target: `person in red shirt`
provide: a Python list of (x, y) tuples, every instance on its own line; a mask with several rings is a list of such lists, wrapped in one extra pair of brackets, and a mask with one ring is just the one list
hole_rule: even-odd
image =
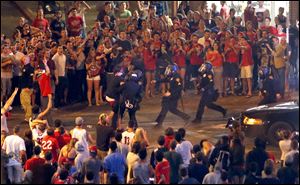
[(224, 63), (224, 69), (223, 73), (224, 77), (224, 87), (225, 89), (228, 85), (228, 78), (230, 82), (230, 84), (231, 92), (228, 94), (235, 94), (234, 89), (234, 79), (237, 77), (238, 73), (239, 51), (237, 47), (236, 48), (237, 43), (235, 38), (232, 35), (230, 31), (227, 31), (226, 34), (224, 50), (224, 54), (225, 58)]
[(48, 129), (47, 130), (47, 136), (44, 137), (42, 141), (42, 147), (43, 153), (47, 153), (45, 152), (50, 151), (52, 153), (53, 159), (53, 163), (57, 162), (58, 161), (59, 151), (59, 145), (57, 140), (54, 135), (54, 129), (50, 128)]
[(266, 17), (265, 20), (263, 27), (262, 25), (260, 29), (262, 30), (266, 30), (272, 35), (277, 35), (278, 32), (276, 28), (270, 25), (271, 23), (271, 19), (270, 17)]
[(191, 41), (192, 41), (190, 47), (190, 48), (187, 53), (187, 54), (190, 58), (190, 63), (192, 67), (192, 79), (195, 89), (196, 92), (199, 93), (197, 89), (197, 84), (198, 70), (201, 64), (202, 66), (203, 62), (203, 58), (201, 56), (203, 52), (204, 47), (202, 45), (198, 44), (198, 36), (194, 34), (193, 36), (192, 34)]
[(226, 20), (229, 16), (229, 9), (227, 5), (226, 6), (226, 1), (220, 1), (221, 5), (220, 16), (224, 19), (222, 20)]
[[(185, 74), (186, 68), (185, 70), (186, 64), (186, 50), (184, 49), (184, 45), (185, 39), (183, 38), (177, 38), (176, 41), (176, 43), (173, 48), (172, 52), (174, 57), (173, 58), (174, 63), (176, 63), (180, 70), (179, 69), (179, 73), (182, 79), (184, 79), (185, 79)], [(184, 80), (183, 81), (183, 88), (185, 88), (184, 81)]]
[(54, 121), (55, 128), (54, 135), (58, 142), (59, 146), (60, 149), (67, 144), (65, 140), (64, 139), (64, 129), (61, 124), (62, 122), (62, 121), (58, 119)]
[(44, 14), (43, 9), (38, 9), (37, 14), (37, 16), (33, 22), (32, 26), (33, 26), (41, 30), (42, 32), (46, 32), (46, 31), (50, 32), (49, 25), (49, 24), (48, 20), (44, 18)]
[(150, 82), (155, 79), (156, 62), (157, 60), (155, 54), (155, 47), (154, 42), (152, 42), (150, 33), (148, 31), (144, 31), (143, 34), (143, 41), (144, 41), (143, 45), (139, 46), (144, 48), (143, 51), (143, 55), (144, 63), (146, 74), (146, 78), (147, 84), (146, 82), (145, 96), (147, 99), (153, 96), (154, 96), (154, 85)]
[(165, 131), (165, 145), (164, 143), (165, 149), (166, 147), (168, 151), (170, 148), (170, 143), (173, 142), (171, 141), (175, 139), (175, 136), (174, 131), (172, 127), (168, 127)]
[(219, 50), (219, 43), (215, 42), (213, 45), (213, 50), (209, 52), (207, 52), (207, 60), (210, 61), (213, 67), (215, 83), (215, 85), (221, 95), (223, 94), (223, 57), (220, 51)]
[(155, 179), (156, 184), (170, 184), (170, 165), (168, 161), (168, 160), (165, 159), (164, 156), (163, 152), (159, 151), (157, 151), (156, 154), (156, 159), (158, 163), (157, 164), (155, 168), (155, 175), (156, 181)]
[(83, 31), (83, 21), (82, 17), (78, 16), (77, 17), (77, 12), (76, 8), (72, 8), (70, 12), (71, 14), (70, 18), (69, 16), (67, 20), (67, 25), (69, 36), (73, 36), (76, 37), (76, 36), (80, 36), (82, 31)]
[(37, 145), (33, 148), (34, 156), (26, 161), (25, 165), (24, 166), (25, 173), (24, 174), (25, 177), (23, 178), (27, 179), (29, 174), (33, 174), (32, 175), (30, 179), (33, 180), (30, 182), (38, 183), (40, 178), (43, 177), (43, 171), (41, 170), (44, 165), (46, 161), (45, 159), (40, 157), (41, 149), (41, 147)]
[(32, 171), (33, 175), (45, 162), (45, 159), (41, 158), (40, 155), (41, 151), (41, 147), (37, 145), (38, 146), (35, 146), (33, 150), (34, 154), (35, 155), (31, 157), (33, 158), (28, 159), (25, 164), (24, 167), (25, 170), (29, 170)]
[[(241, 75), (243, 87), (243, 91), (242, 94), (245, 95), (246, 95), (246, 90), (248, 90), (247, 97), (251, 97), (252, 95), (252, 78), (253, 74), (252, 70), (253, 66), (252, 51), (252, 49), (250, 45), (247, 41), (245, 37), (241, 37), (240, 40), (239, 46), (241, 50), (241, 57), (242, 57), (240, 66), (241, 70)], [(248, 85), (248, 89), (247, 87)]]

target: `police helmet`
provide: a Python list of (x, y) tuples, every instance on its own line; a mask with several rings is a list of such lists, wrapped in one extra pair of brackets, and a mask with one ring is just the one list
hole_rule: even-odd
[(140, 80), (141, 80), (143, 74), (141, 70), (135, 70), (130, 74), (129, 79), (130, 80), (137, 82)]
[(175, 64), (171, 64), (169, 65), (168, 65), (165, 71), (165, 76), (170, 76), (175, 73), (179, 70), (178, 66)]
[(213, 71), (212, 68), (212, 64), (211, 63), (207, 61), (208, 62), (203, 63), (200, 67), (198, 71), (199, 71), (200, 74), (211, 73), (211, 75)]

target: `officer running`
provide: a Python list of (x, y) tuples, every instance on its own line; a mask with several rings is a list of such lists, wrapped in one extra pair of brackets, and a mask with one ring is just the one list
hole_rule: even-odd
[(211, 109), (218, 111), (222, 113), (224, 118), (226, 116), (227, 110), (220, 106), (214, 103), (217, 99), (219, 95), (219, 94), (216, 89), (215, 91), (213, 77), (212, 65), (210, 63), (206, 62), (207, 63), (202, 64), (199, 70), (201, 77), (200, 88), (202, 92), (202, 96), (198, 107), (196, 117), (192, 122), (193, 123), (201, 123), (204, 110), (205, 106)]
[[(178, 66), (175, 64), (170, 64), (166, 69), (165, 74), (166, 78), (159, 81), (169, 81), (170, 85), (170, 87), (164, 95), (162, 99), (162, 108), (157, 118), (156, 119), (157, 124), (154, 126), (157, 127), (161, 126), (168, 112), (169, 111), (174, 114), (182, 118), (187, 123), (190, 118), (190, 116), (185, 113), (180, 111), (177, 109), (177, 105), (178, 101), (181, 97), (182, 92), (183, 88), (182, 80), (179, 74), (178, 73)], [(152, 81), (152, 83), (156, 83), (156, 81)]]

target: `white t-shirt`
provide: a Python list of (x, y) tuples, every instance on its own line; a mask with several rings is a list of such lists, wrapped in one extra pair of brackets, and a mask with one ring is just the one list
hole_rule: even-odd
[(10, 135), (6, 137), (3, 144), (2, 149), (5, 150), (6, 154), (10, 155), (14, 156), (13, 157), (9, 159), (9, 164), (8, 162), (7, 166), (20, 165), (21, 163), (20, 155), (20, 151), (26, 151), (25, 144), (24, 140), (20, 137), (16, 135)]
[(52, 59), (55, 63), (56, 68), (58, 72), (58, 76), (63, 77), (61, 76), (65, 76), (66, 60), (66, 55), (62, 54), (63, 55), (59, 55), (57, 52), (52, 58)]
[(36, 128), (33, 128), (32, 131), (33, 140), (35, 141), (35, 145), (40, 145), (41, 147), (41, 143), (43, 139), (47, 134), (46, 128), (44, 131), (45, 132), (43, 132)]
[(289, 140), (283, 140), (279, 141), (279, 145), (281, 152), (281, 160), (285, 160), (286, 155), (291, 149), (291, 140), (287, 139)]
[(87, 131), (84, 129), (82, 129), (74, 128), (72, 134), (72, 138), (74, 138), (78, 139), (79, 143), (80, 141), (82, 145), (83, 145), (87, 152), (88, 150), (88, 146), (87, 135)]
[(1, 131), (6, 131), (4, 132), (9, 133), (9, 130), (7, 126), (7, 118), (5, 114), (1, 114)]
[(132, 132), (124, 131), (122, 134), (122, 143), (125, 144), (130, 145), (131, 142), (135, 134), (136, 133)]
[(211, 172), (205, 175), (204, 179), (203, 180), (202, 184), (221, 184), (222, 182), (221, 177), (221, 173), (218, 171), (214, 172)]
[(183, 141), (182, 143), (178, 144), (177, 145), (175, 149), (175, 151), (181, 155), (183, 160), (184, 166), (184, 167), (188, 167), (188, 166), (190, 163), (191, 157), (192, 159), (191, 151), (193, 148), (193, 146), (190, 141)]

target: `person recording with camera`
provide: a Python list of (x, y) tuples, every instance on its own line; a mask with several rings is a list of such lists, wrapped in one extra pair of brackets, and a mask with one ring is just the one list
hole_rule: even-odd
[(202, 92), (202, 96), (198, 106), (196, 117), (192, 122), (193, 123), (201, 123), (204, 110), (205, 106), (209, 108), (217, 111), (222, 113), (224, 118), (226, 116), (227, 110), (221, 106), (214, 103), (218, 98), (219, 94), (217, 90), (215, 89), (214, 84), (214, 78), (213, 80), (214, 75), (212, 70), (212, 66), (210, 63), (206, 62), (207, 63), (202, 64), (199, 70), (200, 72), (201, 77), (200, 88)]

